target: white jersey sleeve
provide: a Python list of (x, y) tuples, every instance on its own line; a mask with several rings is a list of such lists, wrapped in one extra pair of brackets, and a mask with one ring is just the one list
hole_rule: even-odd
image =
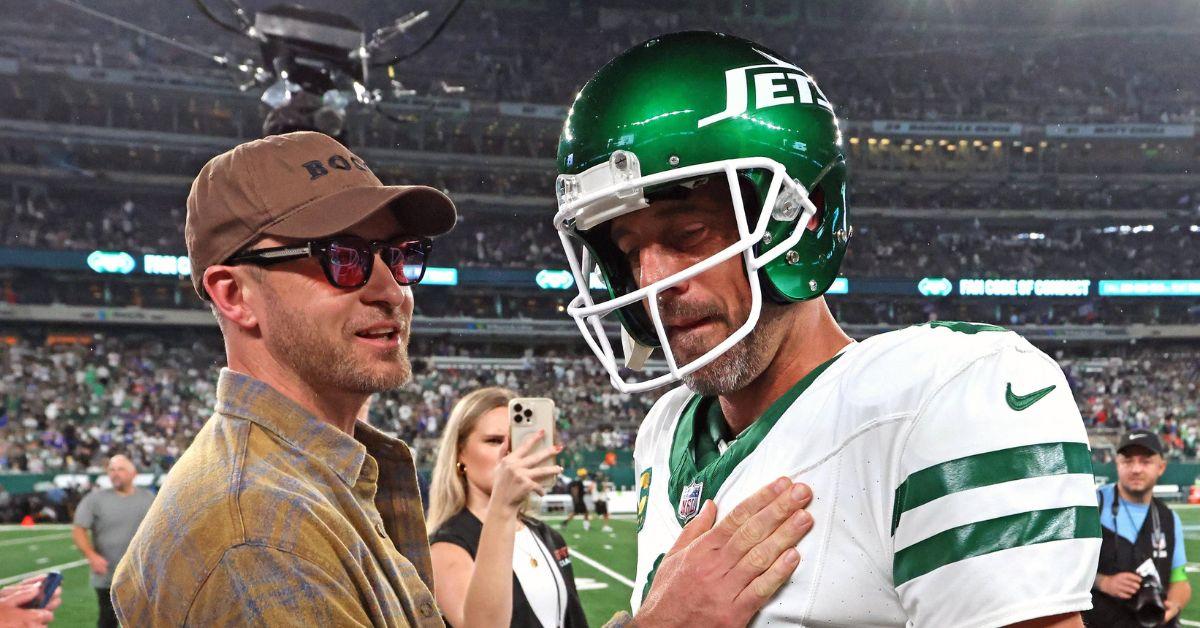
[(1052, 359), (1014, 334), (1005, 334), (990, 352), (967, 363), (929, 391), (900, 447), (898, 482), (891, 520), (893, 551), (893, 582), (906, 613), (915, 626), (996, 626), (1089, 608), (1100, 544), (1100, 529), (1086, 431), (1063, 372)]

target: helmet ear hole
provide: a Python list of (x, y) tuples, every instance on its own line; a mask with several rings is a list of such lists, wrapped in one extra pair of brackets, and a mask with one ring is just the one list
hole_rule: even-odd
[(822, 186), (818, 185), (809, 195), (809, 199), (816, 208), (816, 212), (810, 219), (806, 228), (810, 231), (816, 231), (823, 222), (825, 214), (825, 197)]

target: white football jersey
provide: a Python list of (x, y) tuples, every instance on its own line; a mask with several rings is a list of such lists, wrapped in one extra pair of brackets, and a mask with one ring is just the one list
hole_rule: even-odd
[(938, 322), (879, 335), (851, 345), (794, 386), (726, 447), (709, 426), (722, 419), (719, 404), (680, 387), (659, 399), (640, 428), (634, 455), (640, 485), (637, 575), (631, 606), (637, 610), (660, 559), (707, 498), (715, 500), (720, 517), (778, 476), (810, 485), (815, 497), (808, 509), (816, 524), (797, 547), (803, 558), (791, 578), (759, 613), (752, 625), (969, 627), (995, 626), (1089, 608), (1100, 545), (1100, 528), (1086, 431), (1063, 373), (1054, 361), (1016, 334), (985, 324)]

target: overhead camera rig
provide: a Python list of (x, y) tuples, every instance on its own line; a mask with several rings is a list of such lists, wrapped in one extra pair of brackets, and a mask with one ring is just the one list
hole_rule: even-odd
[[(238, 0), (221, 0), (232, 22), (220, 18), (204, 0), (193, 0), (198, 10), (218, 27), (254, 42), (260, 48), (261, 62), (250, 59), (237, 61), (228, 54), (216, 55), (87, 6), (76, 0), (54, 1), (172, 47), (199, 55), (233, 71), (240, 90), (263, 89), (261, 100), (271, 108), (264, 123), (264, 135), (297, 130), (318, 130), (344, 141), (346, 110), (353, 104), (367, 106), (394, 121), (401, 121), (378, 108), (382, 101), (416, 95), (416, 91), (402, 84), (397, 77), (398, 65), (423, 51), (438, 38), (465, 1), (457, 0), (423, 42), (403, 54), (388, 54), (396, 40), (430, 16), (429, 10), (411, 12), (374, 31), (368, 40), (364, 30), (352, 19), (341, 14), (282, 3), (254, 13), (253, 20)], [(438, 87), (445, 94), (461, 94), (465, 88), (440, 81)], [(377, 79), (370, 70), (387, 67), (387, 77)]]
[[(252, 21), (237, 0), (223, 0), (237, 24), (222, 21), (203, 0), (193, 0), (201, 12), (223, 29), (245, 36), (259, 44), (262, 60), (261, 66), (250, 60), (234, 65), (226, 59), (224, 64), (243, 74), (239, 80), (241, 89), (264, 88), (261, 100), (272, 109), (264, 122), (264, 135), (299, 130), (317, 130), (343, 140), (346, 110), (353, 103), (377, 108), (385, 97), (384, 88), (372, 86), (371, 68), (387, 67), (386, 94), (398, 98), (414, 95), (416, 91), (404, 86), (395, 76), (395, 65), (422, 51), (437, 38), (461, 6), (464, 0), (457, 0), (440, 24), (423, 43), (405, 54), (379, 59), (389, 42), (402, 35), (429, 16), (429, 11), (412, 12), (375, 31), (368, 40), (363, 29), (348, 17), (331, 12), (281, 4), (256, 12)], [(445, 93), (461, 93), (464, 89), (441, 81), (440, 86)]]

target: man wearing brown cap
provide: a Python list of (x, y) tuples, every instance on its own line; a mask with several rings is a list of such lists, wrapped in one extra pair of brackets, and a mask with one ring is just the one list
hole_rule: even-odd
[(448, 197), (430, 187), (383, 186), (363, 161), (325, 134), (298, 132), (248, 142), (212, 159), (200, 172), (188, 197), (185, 234), (196, 292), (211, 305), (224, 335), (228, 364), (218, 378), (216, 411), (172, 470), (115, 574), (111, 595), (121, 624), (132, 626), (182, 625), (441, 626), (431, 590), (430, 558), (412, 457), (407, 446), (362, 422), (370, 395), (403, 385), (411, 376), (406, 350), (413, 307), (411, 286), (421, 279), (433, 237), (452, 229), (457, 215)]

